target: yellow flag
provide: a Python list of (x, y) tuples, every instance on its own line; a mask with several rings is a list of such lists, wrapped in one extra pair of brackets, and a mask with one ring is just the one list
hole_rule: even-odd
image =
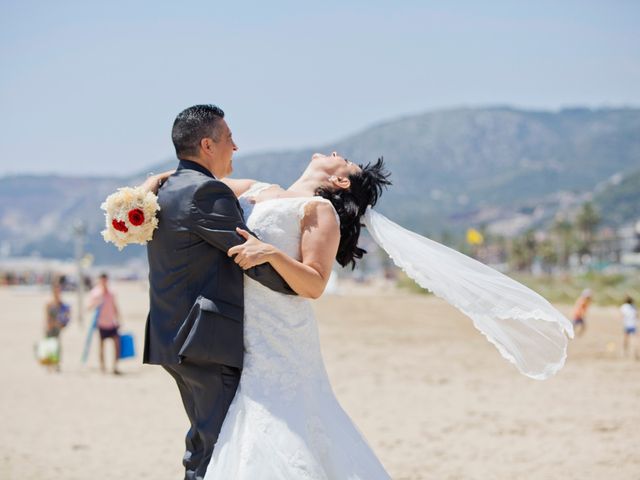
[(469, 228), (467, 231), (466, 235), (467, 243), (471, 245), (479, 245), (483, 243), (484, 239), (482, 234), (477, 230), (473, 228)]

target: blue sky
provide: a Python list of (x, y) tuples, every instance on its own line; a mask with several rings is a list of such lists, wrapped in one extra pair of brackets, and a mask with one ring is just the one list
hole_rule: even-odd
[(481, 2), (377, 1), (162, 2), (158, 1), (59, 2), (0, 1), (0, 175), (16, 173), (112, 174), (133, 172), (173, 155), (169, 129), (177, 112), (193, 103), (216, 103), (224, 109), (242, 153), (324, 144), (390, 118), (439, 108), (501, 104), (540, 109), (555, 109), (565, 106), (640, 106), (640, 1), (485, 1)]

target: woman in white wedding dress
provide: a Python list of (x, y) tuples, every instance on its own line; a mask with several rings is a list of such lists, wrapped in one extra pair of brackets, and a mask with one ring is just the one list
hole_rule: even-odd
[[(244, 366), (239, 387), (226, 417), (205, 477), (209, 480), (285, 480), (388, 479), (388, 475), (363, 437), (335, 398), (322, 360), (317, 327), (310, 303), (305, 297), (317, 298), (324, 290), (335, 258), (343, 265), (352, 263), (364, 253), (357, 245), (361, 218), (367, 206), (375, 204), (384, 186), (389, 183), (381, 161), (361, 168), (334, 153), (328, 156), (316, 154), (299, 180), (286, 190), (278, 186), (239, 180), (226, 180), (239, 198), (248, 227), (259, 237), (260, 241), (242, 231), (249, 241), (229, 251), (243, 269), (268, 260), (299, 295), (295, 297), (276, 293), (245, 276), (245, 349)], [(331, 202), (317, 194), (330, 198), (338, 207), (338, 213)]]

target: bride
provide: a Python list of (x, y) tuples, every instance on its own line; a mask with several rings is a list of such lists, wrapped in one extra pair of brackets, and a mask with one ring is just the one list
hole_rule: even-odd
[[(245, 313), (244, 326), (244, 365), (239, 386), (225, 419), (204, 479), (318, 479), (355, 479), (370, 480), (390, 478), (358, 430), (340, 406), (334, 395), (322, 360), (316, 323), (308, 298), (317, 298), (323, 293), (336, 260), (341, 266), (354, 265), (366, 252), (357, 246), (362, 220), (368, 205), (375, 205), (385, 186), (390, 185), (382, 160), (363, 166), (356, 165), (334, 152), (330, 155), (315, 154), (301, 177), (288, 188), (247, 180), (222, 179), (239, 199), (248, 226), (261, 240), (240, 229), (238, 233), (247, 239), (244, 244), (231, 248), (228, 253), (244, 270), (268, 261), (299, 296), (278, 293), (247, 277), (244, 282)], [(155, 177), (150, 184), (158, 184)]]
[(334, 259), (343, 266), (353, 265), (365, 252), (357, 246), (362, 217), (368, 205), (376, 204), (384, 186), (390, 184), (381, 159), (372, 165), (359, 166), (334, 153), (328, 156), (316, 153), (300, 178), (286, 190), (276, 185), (228, 180), (228, 184), (240, 200), (248, 226), (261, 240), (239, 230), (248, 242), (232, 248), (228, 252), (244, 270), (266, 261), (271, 264), (299, 296), (294, 297), (274, 292), (253, 280), (245, 280), (245, 361), (239, 387), (223, 424), (205, 479), (384, 479), (389, 477), (360, 433), (340, 406), (333, 393), (323, 364), (315, 318), (307, 298), (317, 298), (322, 294), (331, 273)]
[(247, 225), (258, 238), (242, 230), (237, 230), (247, 241), (227, 252), (243, 270), (268, 261), (297, 293), (297, 297), (277, 293), (245, 276), (244, 366), (239, 386), (223, 425), (204, 479), (385, 479), (390, 477), (335, 398), (322, 361), (316, 324), (308, 298), (319, 298), (327, 284), (334, 259), (343, 266), (355, 264), (365, 252), (357, 246), (363, 220), (376, 241), (409, 276), (468, 315), (480, 331), (524, 374), (537, 379), (546, 378), (561, 369), (566, 357), (567, 335), (572, 336), (571, 324), (539, 295), (507, 277), (472, 259), (400, 227), (371, 209), (389, 182), (382, 160), (363, 166), (355, 165), (334, 152), (330, 155), (315, 154), (301, 177), (288, 188), (247, 180), (223, 180), (236, 194), (244, 211)]

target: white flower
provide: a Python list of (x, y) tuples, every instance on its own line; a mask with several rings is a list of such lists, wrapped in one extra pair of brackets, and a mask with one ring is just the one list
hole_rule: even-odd
[[(145, 244), (152, 239), (153, 233), (159, 224), (156, 214), (160, 209), (156, 195), (140, 187), (133, 188), (124, 187), (109, 195), (100, 208), (105, 211), (106, 227), (101, 233), (106, 242), (111, 242), (120, 250), (130, 243)], [(138, 224), (141, 219), (142, 223)]]

